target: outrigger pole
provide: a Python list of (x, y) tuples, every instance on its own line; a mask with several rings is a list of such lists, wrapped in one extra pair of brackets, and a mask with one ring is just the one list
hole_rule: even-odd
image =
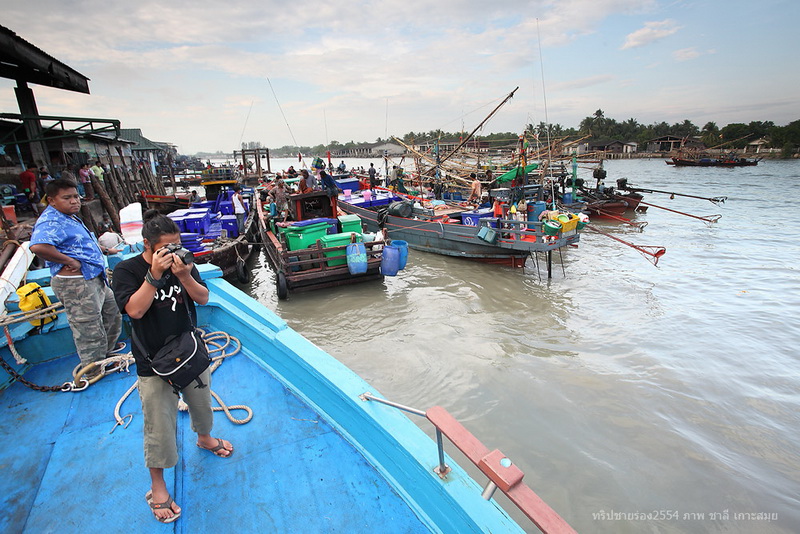
[(668, 194), (673, 198), (677, 196), (685, 197), (703, 200), (707, 200), (715, 204), (723, 203), (727, 200), (727, 196), (709, 197), (704, 197), (667, 191), (632, 187), (625, 186), (627, 187), (619, 188), (627, 191), (639, 193), (655, 193)]
[(588, 225), (584, 228), (615, 240), (628, 246), (638, 251), (650, 262), (656, 267), (661, 256), (663, 256), (666, 252), (666, 248), (659, 246), (644, 246), (631, 243), (611, 234), (602, 231), (595, 228), (591, 225)]
[[(701, 220), (708, 223), (716, 223), (722, 216), (721, 214), (717, 214), (704, 216), (698, 216), (672, 209), (650, 203), (643, 201), (639, 201), (639, 204), (650, 206), (667, 211), (681, 215)], [(613, 195), (616, 197), (624, 200), (624, 197), (617, 195)]]

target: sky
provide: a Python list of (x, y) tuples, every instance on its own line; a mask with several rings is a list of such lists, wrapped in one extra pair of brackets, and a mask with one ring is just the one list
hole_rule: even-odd
[[(369, 141), (414, 131), (471, 131), (516, 86), (518, 91), (481, 132), (522, 131), (526, 124), (543, 122), (577, 128), (581, 120), (601, 108), (607, 118), (623, 121), (633, 117), (641, 123), (691, 121), (700, 127), (711, 120), (720, 127), (733, 122), (772, 121), (779, 126), (800, 119), (800, 70), (798, 66), (800, 3), (795, 0), (728, 1), (718, 0), (512, 0), (366, 1), (186, 0), (119, 2), (92, 0), (31, 0), (3, 10), (2, 25), (89, 78), (90, 95), (32, 85), (41, 114), (120, 119), (124, 128), (140, 128), (149, 139), (177, 144), (180, 153), (231, 151), (252, 140), (269, 147)], [(12, 80), (0, 79), (0, 111), (18, 113)]]

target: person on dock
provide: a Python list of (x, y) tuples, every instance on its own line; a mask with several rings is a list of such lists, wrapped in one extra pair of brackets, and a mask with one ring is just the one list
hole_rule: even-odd
[[(114, 295), (119, 309), (130, 315), (134, 338), (132, 349), (137, 368), (138, 386), (144, 420), (144, 456), (151, 480), (151, 487), (145, 497), (156, 519), (163, 523), (172, 523), (180, 517), (181, 509), (170, 495), (164, 479), (164, 470), (174, 467), (178, 460), (176, 434), (178, 398), (171, 385), (153, 372), (148, 355), (156, 352), (172, 337), (191, 330), (197, 322), (195, 304), (207, 304), (210, 294), (193, 263), (186, 264), (165, 247), (181, 244), (180, 230), (173, 220), (150, 209), (143, 217), (142, 237), (145, 249), (143, 253), (118, 264), (114, 272)], [(192, 430), (197, 433), (196, 445), (222, 458), (230, 458), (235, 450), (229, 441), (211, 436), (213, 417), (210, 388), (212, 371), (210, 367), (198, 376), (205, 387), (188, 386), (182, 390), (183, 401), (188, 405)]]
[(39, 204), (40, 196), (37, 190), (37, 166), (33, 164), (29, 164), (26, 169), (19, 175), (22, 189), (30, 203), (34, 214), (36, 216), (40, 215)]
[(369, 179), (369, 183), (370, 189), (374, 189), (378, 186), (377, 173), (373, 163), (370, 163), (370, 166), (368, 170)]
[(54, 180), (50, 174), (46, 167), (41, 167), (39, 171), (39, 175), (36, 181), (36, 188), (38, 193), (40, 197), (40, 202), (43, 203), (45, 202), (46, 192), (46, 185)]
[(93, 186), (91, 182), (90, 176), (89, 163), (84, 163), (80, 168), (78, 174), (79, 179), (83, 185), (85, 193), (85, 200), (89, 201), (94, 199), (94, 191)]
[(91, 172), (98, 180), (102, 184), (104, 184), (104, 175), (105, 171), (102, 166), (101, 161), (97, 160), (94, 165), (90, 168)]
[(46, 187), (48, 206), (42, 213), (35, 225), (30, 239), (31, 245), (30, 250), (45, 260), (51, 274), (51, 286), (59, 300), (64, 306), (82, 367), (103, 359), (122, 348), (117, 343), (121, 330), (121, 315), (116, 306), (106, 275), (104, 258), (99, 243), (77, 216), (81, 205), (76, 183), (58, 178), (48, 183)]

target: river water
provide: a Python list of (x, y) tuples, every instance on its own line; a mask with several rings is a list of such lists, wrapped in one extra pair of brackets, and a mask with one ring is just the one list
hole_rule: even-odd
[[(664, 246), (668, 250), (655, 268), (636, 251), (605, 236), (584, 231), (578, 248), (564, 251), (563, 265), (556, 254), (553, 280), (540, 279), (530, 262), (525, 271), (411, 251), (407, 270), (384, 281), (294, 295), (287, 301), (277, 301), (273, 274), (262, 255), (255, 261), (253, 281), (243, 288), (300, 332), (365, 378), (388, 399), (422, 409), (442, 404), (491, 449), (499, 448), (526, 472), (525, 481), (579, 532), (800, 532), (800, 444), (800, 363), (799, 358), (800, 276), (797, 265), (800, 252), (795, 225), (800, 199), (800, 161), (765, 161), (755, 167), (732, 169), (671, 168), (661, 160), (607, 161), (608, 183), (625, 176), (634, 185), (704, 196), (728, 196), (724, 204), (664, 195), (646, 194), (646, 201), (698, 215), (722, 214), (714, 225), (652, 207), (635, 219), (650, 223), (643, 232), (615, 223), (597, 222), (599, 228), (638, 245)], [(448, 451), (464, 466), (467, 462), (449, 447)], [(522, 515), (513, 513), (521, 524), (529, 525)]]

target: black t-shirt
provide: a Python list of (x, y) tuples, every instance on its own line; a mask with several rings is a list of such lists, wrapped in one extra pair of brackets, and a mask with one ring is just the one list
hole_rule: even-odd
[[(192, 322), (196, 323), (196, 312), (193, 300), (189, 298), (177, 277), (168, 270), (161, 278), (166, 280), (165, 286), (157, 290), (154, 296), (154, 302), (141, 319), (131, 319), (135, 335), (132, 350), (139, 376), (155, 376), (152, 368), (146, 358), (146, 353), (155, 354), (163, 345), (168, 337), (188, 331), (192, 328)], [(113, 277), (113, 290), (118, 307), (122, 313), (126, 313), (125, 308), (130, 298), (142, 285), (150, 265), (145, 261), (141, 254), (120, 263), (115, 267)], [(201, 279), (197, 268), (193, 265), (191, 275), (196, 281), (205, 287), (205, 283)], [(184, 299), (185, 295), (192, 315), (191, 322)]]

